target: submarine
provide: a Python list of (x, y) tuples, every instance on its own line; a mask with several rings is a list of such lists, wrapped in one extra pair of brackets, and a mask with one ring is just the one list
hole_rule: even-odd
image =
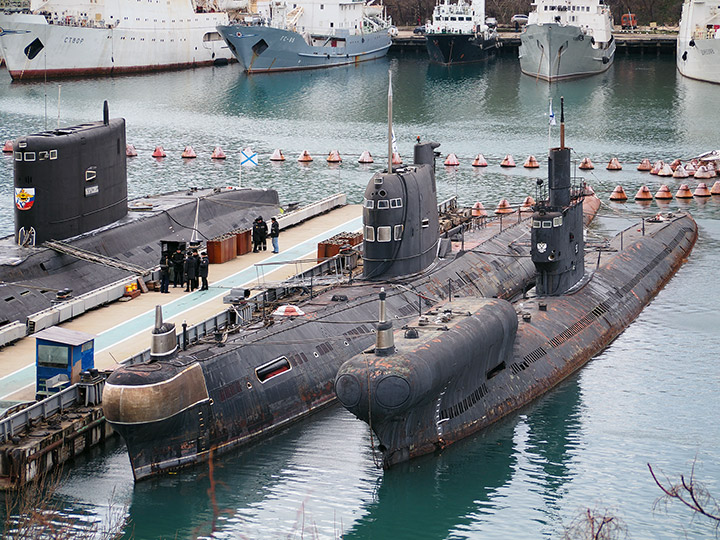
[(387, 317), (386, 292), (379, 292), (376, 343), (342, 365), (334, 381), (338, 399), (352, 414), (369, 425), (384, 469), (439, 450), (475, 433), (547, 392), (603, 350), (630, 324), (676, 272), (693, 249), (699, 229), (688, 213), (659, 215), (624, 230), (603, 249), (586, 250), (582, 226), (583, 214), (579, 188), (573, 187), (570, 174), (570, 150), (564, 144), (564, 113), (561, 109), (560, 146), (549, 150), (547, 194), (532, 208), (530, 254), (535, 270), (535, 288), (523, 297), (475, 299), (450, 297), (424, 314), (398, 323)]
[(135, 278), (151, 279), (160, 262), (163, 246), (188, 246), (195, 240), (202, 242), (236, 229), (249, 229), (258, 214), (268, 218), (280, 211), (279, 197), (275, 190), (254, 189), (194, 188), (128, 200), (125, 119), (110, 118), (109, 107), (105, 100), (102, 120), (22, 136), (13, 141), (14, 185), (14, 234), (0, 240), (0, 294), (3, 300), (0, 312), (0, 345), (51, 325), (122, 296), (125, 283)]
[[(213, 335), (189, 343), (171, 324), (163, 321), (162, 311), (158, 306), (149, 360), (119, 367), (106, 380), (102, 407), (108, 423), (124, 438), (135, 481), (210, 460), (217, 455), (267, 437), (336, 401), (334, 378), (342, 364), (371, 347), (375, 340), (376, 305), (379, 292), (384, 289), (386, 316), (393, 321), (405, 322), (450, 298), (464, 298), (473, 305), (487, 298), (514, 298), (533, 286), (536, 270), (530, 259), (530, 216), (517, 212), (504, 218), (470, 217), (441, 231), (435, 177), (436, 142), (419, 142), (414, 146), (413, 164), (392, 165), (392, 150), (389, 142), (387, 169), (372, 175), (364, 192), (363, 209), (362, 273), (347, 275), (343, 281), (324, 286), (299, 287), (295, 297), (278, 301), (299, 308), (294, 316), (271, 315), (274, 305), (256, 305), (255, 317), (248, 322), (237, 317)], [(599, 199), (584, 192), (578, 196), (578, 204), (587, 205), (589, 217), (598, 209)]]

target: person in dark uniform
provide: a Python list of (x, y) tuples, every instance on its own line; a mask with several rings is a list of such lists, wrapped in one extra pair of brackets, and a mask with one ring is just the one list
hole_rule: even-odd
[(257, 217), (253, 224), (252, 232), (253, 248), (253, 252), (257, 252), (261, 249), (262, 239), (262, 227), (261, 225), (262, 217)]
[(161, 257), (160, 264), (160, 293), (169, 293), (170, 271), (170, 263), (168, 255), (164, 252)]
[(195, 268), (195, 276), (193, 285), (193, 289), (199, 289), (199, 274), (201, 262), (199, 255), (197, 250), (193, 250), (193, 254), (192, 255)]
[(262, 250), (267, 250), (267, 244), (268, 228), (267, 224), (261, 216), (259, 216), (260, 234), (260, 238), (261, 242)]
[(209, 259), (206, 252), (204, 250), (201, 254), (199, 270), (199, 276), (202, 280), (202, 284), (199, 290), (208, 290), (208, 283), (209, 263)]
[(270, 236), (273, 248), (273, 253), (279, 253), (279, 224), (275, 217), (271, 217)]
[(184, 264), (184, 256), (179, 246), (176, 251), (172, 254), (170, 263), (171, 262), (173, 266), (174, 276), (173, 287), (177, 287), (178, 285), (183, 286)]
[(195, 289), (196, 269), (196, 264), (194, 259), (191, 253), (188, 253), (185, 259), (184, 264), (184, 269), (185, 279), (186, 285), (185, 292), (190, 292)]

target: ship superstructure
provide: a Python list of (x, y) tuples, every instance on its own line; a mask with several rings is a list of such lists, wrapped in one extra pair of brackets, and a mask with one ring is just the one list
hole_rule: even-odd
[(681, 74), (689, 78), (715, 83), (720, 83), (720, 5), (699, 0), (684, 0), (678, 35), (676, 60), (677, 68)]

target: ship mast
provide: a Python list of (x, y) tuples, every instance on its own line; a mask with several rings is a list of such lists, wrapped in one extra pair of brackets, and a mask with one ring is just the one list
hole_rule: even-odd
[(388, 174), (392, 173), (392, 159), (393, 155), (392, 134), (392, 102), (393, 98), (392, 89), (392, 73), (389, 69), (388, 73), (389, 75), (388, 100)]

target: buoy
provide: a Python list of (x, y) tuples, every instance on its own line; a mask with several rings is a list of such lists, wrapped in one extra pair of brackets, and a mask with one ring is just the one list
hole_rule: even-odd
[(684, 166), (686, 173), (691, 177), (695, 175), (696, 169), (696, 165), (691, 162)]
[(523, 166), (526, 168), (539, 168), (540, 165), (534, 155), (530, 155), (525, 162)]
[(648, 201), (653, 199), (653, 197), (648, 187), (644, 185), (638, 190), (638, 191), (636, 195), (635, 196), (635, 200), (638, 201)]
[(303, 151), (298, 159), (298, 162), (306, 163), (314, 161), (313, 160), (313, 158), (312, 158), (307, 150), (303, 150)]
[(392, 164), (395, 165), (399, 165), (403, 163), (402, 159), (399, 154), (398, 152), (393, 152), (392, 157)]
[(446, 166), (459, 166), (459, 161), (455, 153), (450, 153), (447, 157), (443, 164)]
[(676, 168), (682, 164), (681, 160), (676, 158), (676, 159), (671, 162), (670, 164), (670, 168), (674, 171), (676, 170)]
[(477, 202), (473, 205), (472, 210), (472, 216), (475, 217), (487, 217), (487, 212), (484, 207), (484, 206), (481, 202)]
[(190, 159), (195, 158), (197, 157), (194, 150), (193, 150), (192, 146), (186, 146), (183, 151), (181, 157), (186, 159)]
[(126, 143), (126, 157), (135, 157), (138, 155), (134, 145), (128, 143), (127, 145)]
[(507, 154), (500, 164), (501, 167), (515, 167), (516, 165), (511, 155)]
[(3, 152), (6, 153), (12, 153), (13, 151), (13, 141), (11, 140), (6, 140), (3, 147)]
[(710, 190), (711, 195), (720, 195), (720, 180), (716, 181), (715, 181), (711, 189)]
[(669, 177), (673, 176), (673, 169), (668, 164), (664, 164), (656, 174), (660, 177)]
[(521, 212), (526, 212), (533, 211), (533, 206), (535, 205), (535, 201), (533, 197), (529, 196), (527, 196), (523, 202), (520, 209)]
[(652, 167), (650, 171), (650, 174), (657, 175), (662, 168), (663, 168), (665, 164), (663, 160), (658, 160)]
[(339, 154), (339, 150), (331, 150), (327, 158), (327, 162), (330, 163), (340, 163), (342, 160)]
[(622, 167), (618, 159), (619, 158), (613, 157), (608, 164), (606, 168), (608, 170), (622, 170)]
[(689, 188), (687, 184), (682, 184), (678, 190), (675, 195), (676, 198), (681, 199), (692, 199), (693, 197), (692, 193)]
[(697, 179), (709, 179), (715, 176), (714, 171), (710, 171), (705, 165), (700, 165), (695, 172), (694, 177)]
[(358, 161), (360, 163), (365, 163), (369, 164), (374, 162), (373, 158), (368, 150), (364, 150), (366, 151), (363, 151)]
[(659, 189), (655, 195), (655, 199), (660, 200), (670, 200), (674, 197), (670, 191), (669, 187), (667, 185), (663, 184), (664, 185), (661, 185)]
[(152, 154), (152, 157), (157, 158), (161, 158), (166, 157), (166, 154), (162, 146), (156, 146), (156, 147)]
[(305, 315), (304, 311), (302, 311), (299, 307), (288, 304), (279, 306), (275, 311), (273, 311), (272, 315), (279, 316), (292, 317)]
[(270, 158), (270, 161), (285, 161), (285, 157), (280, 149), (275, 149)]
[(627, 200), (627, 196), (622, 186), (618, 185), (613, 191), (610, 196), (610, 200), (613, 201), (625, 201)]
[(672, 176), (675, 178), (687, 178), (689, 175), (685, 169), (685, 167), (681, 164), (675, 169)]
[(477, 155), (472, 163), (473, 168), (474, 167), (486, 167), (488, 164), (486, 160), (483, 155), (481, 153)]
[(649, 159), (645, 158), (640, 163), (637, 168), (638, 171), (650, 171), (652, 168), (652, 164), (651, 164)]
[(594, 165), (590, 159), (589, 157), (584, 157), (581, 161), (580, 166), (579, 164), (579, 169), (584, 170), (590, 170), (594, 169)]
[(705, 182), (700, 182), (693, 193), (694, 197), (710, 197), (711, 194)]
[(509, 201), (506, 199), (501, 199), (497, 206), (495, 210), (495, 214), (510, 214), (514, 212), (510, 205)]
[(211, 157), (211, 159), (226, 159), (226, 155), (225, 154), (220, 146), (216, 146), (213, 151)]
[(584, 188), (584, 195), (586, 196), (590, 196), (595, 195), (594, 189), (588, 184), (586, 184)]

